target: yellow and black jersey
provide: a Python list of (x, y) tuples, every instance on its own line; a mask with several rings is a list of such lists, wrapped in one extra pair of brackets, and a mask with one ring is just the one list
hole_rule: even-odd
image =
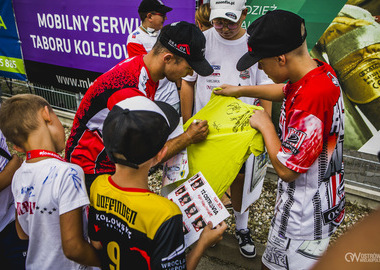
[(177, 205), (165, 198), (145, 189), (129, 188), (123, 188), (116, 185), (109, 175), (101, 175), (94, 180), (90, 191), (89, 234), (91, 240), (100, 241), (103, 247), (102, 252), (102, 269), (186, 269), (185, 251), (182, 216), (181, 212)]

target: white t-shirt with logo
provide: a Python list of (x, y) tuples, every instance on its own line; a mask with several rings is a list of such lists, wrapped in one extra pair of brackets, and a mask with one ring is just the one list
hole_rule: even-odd
[[(14, 202), (13, 197), (11, 190), (11, 185), (0, 191), (0, 233), (11, 221), (15, 220), (15, 216), (14, 212), (13, 203)], [(6, 140), (2, 132), (0, 130), (0, 147), (9, 154), (8, 147), (6, 143)], [(4, 171), (3, 170), (9, 161), (4, 157), (0, 155), (0, 171)]]
[[(205, 57), (212, 66), (214, 70), (212, 75), (205, 77), (199, 75), (195, 73), (191, 76), (185, 77), (184, 80), (189, 81), (196, 81), (194, 103), (194, 108), (193, 115), (206, 105), (210, 99), (212, 89), (223, 84), (238, 85), (256, 85), (271, 84), (273, 83), (263, 71), (259, 69), (257, 63), (245, 71), (239, 71), (235, 68), (238, 61), (248, 50), (247, 41), (248, 37), (247, 33), (237, 40), (227, 40), (221, 37), (213, 27), (203, 32), (206, 38)], [(257, 99), (245, 97), (238, 98), (249, 105), (257, 105)]]
[(63, 252), (60, 225), (60, 215), (64, 214), (78, 208), (82, 208), (83, 214), (84, 239), (87, 239), (87, 220), (86, 211), (89, 204), (89, 200), (84, 181), (84, 174), (82, 169), (77, 165), (61, 161), (54, 158), (48, 158), (35, 163), (28, 163), (24, 162), (15, 174), (12, 183), (12, 192), (15, 199), (15, 205), (19, 222), (23, 230), (29, 237), (29, 241), (28, 252), (26, 262), (26, 269), (87, 269), (86, 267), (66, 258)]
[[(145, 54), (151, 51), (158, 37), (159, 32), (156, 36), (152, 36), (148, 34), (139, 28), (138, 28), (128, 36), (127, 45), (130, 51), (128, 51), (128, 57), (132, 57), (138, 54), (140, 54), (145, 50)], [(155, 101), (162, 101), (172, 105), (176, 104), (180, 102), (179, 96), (176, 84), (174, 82), (170, 82), (167, 78), (165, 78), (161, 80), (160, 79), (158, 88), (155, 94)]]

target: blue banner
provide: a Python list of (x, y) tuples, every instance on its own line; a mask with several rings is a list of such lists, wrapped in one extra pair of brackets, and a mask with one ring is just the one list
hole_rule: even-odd
[(22, 57), (21, 48), (15, 21), (11, 0), (0, 0), (0, 65), (0, 76), (26, 81), (26, 77), (24, 65)]

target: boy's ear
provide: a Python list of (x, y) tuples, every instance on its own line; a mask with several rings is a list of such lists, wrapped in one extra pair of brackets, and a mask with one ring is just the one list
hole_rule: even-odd
[(16, 145), (13, 145), (14, 150), (18, 151), (16, 152), (25, 153), (26, 152), (23, 148)]
[(166, 156), (167, 152), (168, 149), (166, 145), (157, 153), (157, 155), (153, 158), (155, 159), (154, 164), (154, 166), (161, 162), (165, 156)]
[(282, 55), (276, 56), (277, 63), (278, 61), (280, 65), (284, 65), (286, 62), (286, 55), (284, 54)]
[(42, 112), (42, 117), (45, 122), (51, 122), (50, 110), (48, 106), (44, 106), (44, 109), (43, 107), (41, 114)]

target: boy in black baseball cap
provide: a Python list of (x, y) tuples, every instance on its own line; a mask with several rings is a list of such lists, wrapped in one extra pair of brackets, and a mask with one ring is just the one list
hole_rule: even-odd
[(224, 222), (218, 225), (213, 230), (211, 223), (205, 228), (198, 242), (186, 258), (184, 242), (182, 215), (180, 209), (173, 202), (150, 191), (148, 185), (148, 170), (160, 160), (167, 150), (165, 143), (169, 135), (177, 126), (179, 119), (178, 113), (168, 104), (161, 102), (154, 102), (142, 96), (137, 96), (122, 101), (116, 104), (110, 112), (104, 122), (104, 131), (103, 138), (108, 156), (116, 163), (116, 174), (98, 176), (91, 187), (89, 222), (89, 236), (96, 247), (101, 250), (103, 267), (115, 264), (114, 250), (118, 249), (118, 254), (123, 254), (117, 258), (119, 269), (161, 269), (163, 265), (175, 265), (179, 269), (195, 269), (198, 262), (204, 250), (221, 239), (226, 226)]
[[(334, 71), (329, 64), (310, 58), (306, 43), (306, 32), (304, 20), (294, 13), (282, 10), (276, 10), (267, 13), (252, 23), (248, 29), (250, 36), (248, 43), (249, 51), (238, 62), (237, 69), (242, 70), (257, 62), (273, 81), (277, 83), (289, 82), (283, 84), (256, 86), (236, 86), (222, 85), (220, 90), (214, 93), (232, 96), (256, 96), (274, 101), (283, 101), (281, 110), (278, 136), (270, 117), (265, 111), (255, 111), (250, 120), (250, 125), (262, 133), (271, 162), (279, 177), (275, 211), (268, 238), (268, 243), (262, 258), (263, 269), (309, 269), (323, 253), (327, 247), (332, 234), (344, 219), (344, 207), (345, 197), (344, 190), (343, 167), (344, 107), (340, 87)], [(277, 257), (284, 258), (278, 261)]]

